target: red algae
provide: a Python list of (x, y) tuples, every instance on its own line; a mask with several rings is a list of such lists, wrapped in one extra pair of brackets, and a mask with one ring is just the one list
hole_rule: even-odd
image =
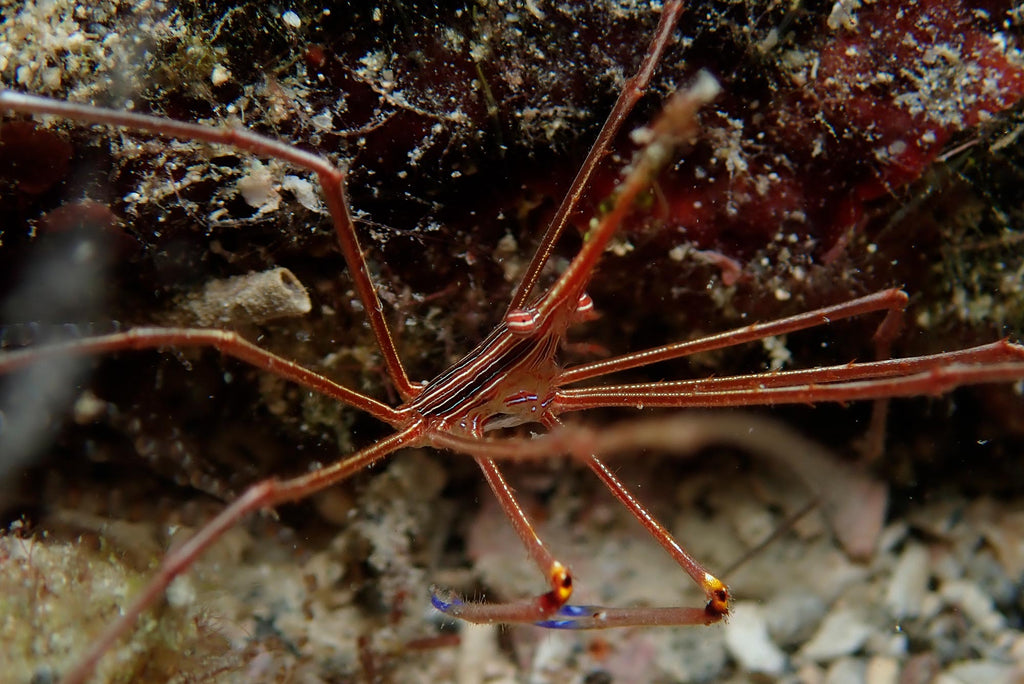
[(635, 223), (634, 230), (650, 230), (653, 224), (681, 232), (696, 246), (750, 259), (779, 234), (791, 232), (814, 243), (813, 254), (835, 258), (846, 243), (847, 232), (869, 227), (873, 204), (920, 179), (956, 135), (968, 134), (1024, 97), (1024, 61), (1003, 30), (1008, 3), (985, 3), (992, 7), (956, 0), (910, 3), (883, 1), (868, 4), (843, 22), (823, 15), (799, 17), (790, 32), (774, 35), (771, 47), (763, 43), (729, 61), (694, 50), (687, 57), (695, 64), (708, 59), (724, 82), (725, 94), (715, 112), (704, 116), (711, 142), (661, 179), (651, 218)]
[(69, 169), (72, 152), (71, 144), (53, 132), (39, 128), (34, 123), (25, 121), (13, 121), (4, 123), (4, 134), (0, 141), (0, 178), (14, 183), (18, 192), (30, 196), (41, 194), (65, 178)]

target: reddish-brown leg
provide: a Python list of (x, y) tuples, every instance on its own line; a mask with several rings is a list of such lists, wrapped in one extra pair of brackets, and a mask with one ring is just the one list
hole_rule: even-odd
[(602, 128), (539, 244), (513, 296), (508, 308), (509, 313), (522, 308), (528, 301), (543, 268), (549, 258), (571, 215), (576, 209), (592, 175), (627, 117), (642, 96), (649, 84), (655, 68), (668, 45), (683, 10), (683, 0), (671, 0), (663, 5), (660, 20), (639, 68), (635, 74), (627, 80)]
[(695, 395), (750, 389), (759, 390), (883, 378), (899, 378), (957, 364), (978, 366), (1011, 362), (1022, 360), (1022, 346), (1003, 340), (976, 347), (939, 354), (833, 366), (783, 371), (773, 371), (735, 376), (713, 377), (643, 384), (613, 385), (590, 388), (562, 390), (566, 396), (579, 397), (588, 396), (590, 392), (604, 393), (618, 391), (629, 392), (641, 387), (654, 387), (659, 391)]
[[(720, 94), (720, 85), (708, 72), (700, 71), (690, 86), (674, 93), (665, 104), (660, 114), (640, 135), (646, 141), (635, 155), (626, 175), (616, 188), (613, 206), (589, 233), (581, 248), (558, 279), (528, 311), (533, 323), (522, 330), (520, 334), (530, 334), (533, 329), (541, 329), (556, 316), (574, 312), (600, 258), (611, 239), (633, 207), (635, 201), (648, 187), (659, 171), (673, 159), (677, 148), (692, 141), (698, 130), (697, 111)], [(519, 315), (524, 311), (509, 312), (508, 321), (513, 313)]]
[[(37, 114), (51, 114), (75, 120), (148, 131), (157, 135), (229, 145), (256, 154), (276, 157), (316, 173), (320, 181), (342, 251), (392, 380), (401, 396), (407, 400), (420, 392), (420, 386), (410, 382), (399, 358), (356, 237), (344, 190), (344, 174), (324, 159), (291, 146), (239, 128), (218, 128), (75, 104), (0, 90), (0, 110)], [(249, 512), (306, 496), (339, 481), (423, 435), (424, 425), (417, 423), (406, 429), (313, 474), (285, 481), (267, 480), (254, 486), (206, 526), (189, 542), (166, 557), (159, 572), (135, 601), (93, 645), (87, 655), (64, 680), (74, 682), (84, 681), (114, 642), (130, 630), (139, 614), (154, 603), (175, 576), (187, 569), (200, 553)], [(0, 355), (0, 372), (8, 372), (54, 355), (86, 355), (133, 349), (209, 347), (351, 405), (395, 426), (402, 422), (403, 414), (369, 397), (343, 387), (315, 373), (253, 345), (232, 332), (182, 328), (141, 328), (132, 331)]]
[(254, 485), (226, 508), (184, 544), (165, 556), (156, 574), (134, 600), (92, 645), (86, 655), (60, 680), (65, 684), (78, 684), (87, 680), (98, 662), (113, 644), (129, 632), (140, 615), (162, 596), (173, 579), (190, 567), (198, 556), (243, 518), (254, 511), (301, 499), (343, 480), (402, 447), (409, 445), (422, 436), (424, 427), (418, 423), (331, 465), (306, 475), (287, 480), (268, 479)]
[[(675, 415), (595, 429), (575, 425), (564, 426), (551, 417), (544, 422), (553, 427), (551, 434), (531, 439), (479, 439), (447, 434), (432, 435), (427, 438), (435, 446), (475, 455), (478, 461), (513, 460), (532, 460), (570, 454), (584, 462), (708, 596), (706, 607), (611, 608), (600, 606), (564, 605), (546, 619), (536, 620), (536, 601), (505, 604), (465, 603), (449, 592), (435, 596), (435, 605), (444, 612), (470, 621), (533, 622), (543, 627), (565, 629), (593, 629), (641, 625), (691, 625), (712, 623), (728, 615), (729, 590), (698, 563), (624, 486), (597, 455), (608, 456), (647, 449), (689, 454), (709, 445), (732, 445), (793, 471), (821, 503), (842, 544), (855, 556), (867, 556), (883, 523), (885, 490), (854, 468), (838, 461), (821, 447), (773, 421), (755, 416), (718, 413)], [(848, 518), (858, 516), (856, 526)], [(528, 522), (523, 529), (533, 534)], [(862, 519), (868, 513), (874, 514), (870, 520)], [(865, 505), (868, 500), (879, 505)]]
[[(534, 460), (569, 454), (588, 464), (623, 502), (657, 540), (707, 591), (707, 585), (700, 579), (703, 568), (698, 564), (690, 564), (684, 555), (677, 554), (678, 545), (621, 484), (598, 457), (608, 457), (650, 449), (668, 453), (691, 454), (711, 445), (736, 447), (792, 472), (804, 483), (822, 507), (840, 541), (852, 556), (865, 557), (872, 553), (874, 542), (883, 524), (885, 490), (855, 467), (844, 463), (819, 445), (778, 423), (758, 416), (729, 412), (698, 413), (686, 412), (596, 428), (571, 424), (554, 428), (550, 434), (530, 439), (493, 439), (475, 440), (453, 435), (433, 435), (428, 438), (434, 446), (498, 460)], [(637, 622), (624, 621), (641, 619), (642, 611), (619, 615), (617, 609), (600, 609), (615, 619), (603, 626), (630, 624), (673, 624), (660, 608)], [(707, 608), (678, 610), (701, 612), (701, 621), (710, 619)], [(596, 627), (592, 622), (576, 624), (575, 618), (571, 627)], [(691, 620), (681, 620), (678, 624), (692, 624)], [(565, 609), (558, 614), (567, 618)]]
[(97, 355), (129, 350), (158, 349), (182, 349), (192, 347), (209, 347), (261, 369), (362, 410), (387, 423), (397, 426), (401, 415), (398, 411), (378, 401), (342, 386), (325, 377), (252, 344), (234, 332), (199, 328), (136, 328), (128, 331), (0, 354), (0, 374), (8, 373), (49, 358)]
[[(647, 383), (575, 390), (562, 390), (557, 393), (551, 409), (557, 413), (600, 407), (727, 407), (849, 401), (942, 394), (963, 385), (1013, 382), (1024, 378), (1024, 346), (998, 342), (1018, 361), (965, 363), (961, 360), (976, 350), (987, 356), (993, 350), (991, 345), (974, 349), (920, 357), (837, 367), (675, 383)], [(885, 376), (836, 382), (833, 378), (844, 376), (852, 377), (877, 375), (878, 367), (890, 371)], [(930, 368), (920, 372), (912, 370), (919, 367)]]
[[(565, 565), (555, 559), (539, 537), (492, 458), (481, 455), (474, 456), (491, 488), (533, 560), (547, 576), (552, 587), (550, 592), (526, 601), (499, 603), (466, 602), (449, 591), (435, 591), (433, 602), (438, 609), (453, 617), (477, 623), (533, 623), (543, 627), (566, 629), (588, 629), (639, 624), (656, 625), (683, 625), (710, 624), (728, 615), (729, 594), (724, 584), (712, 575), (674, 539), (667, 529), (631, 494), (609, 468), (594, 455), (588, 454), (582, 459), (602, 482), (684, 570), (706, 595), (708, 604), (703, 608), (682, 607), (629, 609), (566, 605), (572, 591), (572, 578)], [(455, 438), (460, 448), (474, 454), (480, 442)], [(544, 422), (549, 427), (559, 428), (561, 424), (556, 417), (550, 415)]]
[[(877, 359), (888, 358), (892, 339), (899, 331), (908, 297), (901, 290), (889, 289), (850, 301), (766, 323), (759, 323), (703, 338), (633, 353), (570, 369), (563, 374), (561, 382), (567, 384), (608, 374), (627, 369), (685, 356), (700, 352), (723, 348), (776, 335), (781, 335), (880, 310), (886, 311), (886, 315), (875, 334)], [(887, 409), (887, 399), (876, 400), (873, 407), (871, 423), (866, 434), (865, 453), (868, 457), (876, 457), (883, 447)]]
[[(498, 603), (471, 602), (463, 600), (453, 592), (435, 588), (432, 600), (435, 607), (449, 616), (475, 623), (530, 623), (549, 628), (564, 629), (594, 629), (633, 625), (708, 625), (728, 615), (728, 589), (709, 573), (673, 539), (669, 532), (632, 496), (606, 466), (593, 456), (583, 458), (588, 466), (698, 584), (709, 598), (705, 608), (680, 607), (652, 608), (615, 608), (566, 604), (572, 592), (572, 577), (566, 566), (554, 558), (536, 532), (492, 458), (476, 455), (475, 459), (480, 466), (488, 483), (531, 557), (548, 579), (552, 588), (549, 592), (528, 600)], [(439, 446), (454, 446), (458, 450), (473, 453), (481, 442), (443, 435), (432, 441)], [(510, 446), (519, 440), (504, 440), (499, 449)]]
[[(1005, 340), (973, 348), (923, 356), (800, 370), (782, 371), (727, 377), (558, 390), (551, 410), (555, 413), (607, 406), (719, 407), (881, 399), (943, 393), (961, 385), (1003, 382), (1024, 379), (1024, 347)], [(875, 335), (880, 353), (885, 354), (903, 313), (907, 295), (893, 288), (851, 301), (767, 323), (760, 323), (694, 340), (659, 347), (568, 369), (556, 381), (561, 386), (624, 370), (827, 324), (833, 321), (885, 309), (887, 314)]]
[(418, 393), (419, 386), (411, 382), (397, 353), (391, 333), (383, 314), (383, 309), (369, 274), (354, 228), (344, 188), (345, 174), (325, 159), (280, 141), (264, 137), (243, 128), (231, 127), (216, 127), (164, 119), (157, 117), (77, 104), (0, 89), (0, 111), (9, 111), (35, 115), (50, 114), (74, 120), (150, 132), (164, 137), (226, 145), (255, 154), (278, 158), (315, 173), (319, 179), (343, 255), (379, 346), (391, 379), (402, 398), (407, 400)]
[(453, 617), (476, 623), (534, 623), (547, 619), (564, 606), (572, 592), (572, 577), (567, 567), (554, 557), (541, 539), (493, 460), (483, 456), (475, 458), (488, 484), (527, 550), (532, 560), (547, 577), (552, 590), (532, 599), (515, 602), (497, 603), (465, 602), (452, 592), (435, 588), (432, 600), (435, 607)]
[[(872, 412), (868, 428), (859, 446), (862, 456), (868, 461), (873, 461), (881, 457), (884, 450), (889, 406), (890, 401), (887, 397), (873, 401)], [(903, 328), (904, 309), (890, 310), (873, 337), (875, 345), (875, 360), (882, 360), (891, 358), (892, 343)]]
[(753, 341), (825, 325), (829, 323), (878, 311), (887, 311), (886, 316), (875, 335), (887, 334), (894, 321), (899, 319), (908, 301), (907, 294), (897, 289), (888, 289), (842, 303), (768, 322), (754, 324), (692, 340), (662, 346), (578, 366), (566, 370), (559, 378), (559, 385), (565, 385), (610, 374), (616, 372), (692, 355), (697, 353), (726, 348)]
[[(695, 613), (693, 608), (647, 608), (639, 612), (627, 609), (625, 613), (620, 609), (602, 609), (599, 615), (592, 612), (588, 617), (574, 622), (571, 628), (591, 628), (631, 624), (642, 615), (644, 620), (652, 620), (641, 624), (694, 624), (693, 619), (703, 620), (703, 624), (710, 624), (727, 616), (729, 611), (729, 593), (724, 583), (714, 576), (675, 540), (671, 534), (622, 483), (607, 466), (592, 453), (580, 456), (586, 465), (591, 469), (614, 496), (668, 553), (704, 593), (707, 601), (702, 617)], [(556, 416), (550, 416), (545, 422), (551, 427), (561, 427), (562, 423)], [(669, 622), (673, 617), (684, 622)]]
[[(709, 624), (727, 616), (729, 611), (729, 593), (723, 582), (715, 577), (674, 539), (671, 534), (622, 483), (607, 466), (594, 455), (583, 456), (584, 463), (593, 471), (619, 502), (623, 504), (638, 521), (685, 571), (706, 596), (707, 602), (701, 622)], [(657, 609), (664, 615), (656, 620), (656, 624), (693, 624), (690, 620), (680, 623), (670, 623), (665, 621), (671, 611), (681, 610), (677, 608)], [(693, 609), (687, 608), (684, 610), (688, 615)]]

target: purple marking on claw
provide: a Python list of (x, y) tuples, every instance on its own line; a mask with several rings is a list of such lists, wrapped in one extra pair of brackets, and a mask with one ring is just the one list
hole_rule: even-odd
[(454, 598), (449, 601), (444, 601), (437, 593), (431, 593), (431, 599), (432, 605), (438, 610), (444, 613), (448, 613), (451, 608), (457, 605), (461, 605), (464, 602), (457, 598)]
[(581, 629), (578, 623), (578, 618), (589, 618), (602, 610), (600, 607), (583, 605), (564, 605), (557, 612), (553, 618), (546, 620), (535, 622), (535, 626), (551, 629)]

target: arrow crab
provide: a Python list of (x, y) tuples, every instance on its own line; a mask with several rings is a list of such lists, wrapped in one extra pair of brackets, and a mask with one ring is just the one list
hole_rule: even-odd
[[(91, 234), (105, 237), (102, 252), (132, 264), (144, 259), (148, 270), (142, 282), (159, 291), (155, 304), (147, 293), (125, 293), (158, 313), (124, 331), (100, 331), (77, 339), (32, 345), (0, 355), (0, 371), (59, 367), (60, 360), (133, 349), (174, 349), (186, 368), (197, 360), (184, 349), (205, 347), (242, 361), (221, 372), (231, 385), (236, 376), (255, 377), (248, 365), (269, 373), (269, 379), (252, 381), (272, 386), (261, 412), (282, 416), (296, 431), (320, 431), (310, 442), (317, 454), (280, 479), (274, 471), (236, 479), (223, 475), (229, 465), (191, 464), (213, 442), (188, 447), (192, 434), (213, 428), (166, 427), (147, 406), (143, 419), (109, 401), (101, 390), (75, 399), (75, 419), (111, 427), (130, 438), (133, 448), (162, 466), (178, 457), (181, 477), (191, 485), (234, 500), (193, 538), (169, 553), (154, 579), (69, 675), (81, 680), (181, 573), (226, 530), (257, 510), (304, 498), (362, 471), (401, 447), (426, 446), (471, 454), (549, 586), (533, 599), (478, 602), (443, 589), (433, 592), (433, 605), (448, 616), (484, 623), (537, 623), (545, 628), (582, 629), (617, 625), (704, 624), (720, 621), (730, 611), (726, 586), (674, 541), (601, 458), (629, 441), (634, 449), (672, 447), (665, 435), (674, 435), (677, 449), (687, 434), (692, 441), (736, 441), (743, 448), (759, 451), (755, 442), (736, 437), (736, 422), (658, 420), (642, 429), (560, 429), (560, 415), (583, 409), (749, 406), (847, 401), (940, 394), (963, 384), (1014, 383), (1024, 377), (1022, 347), (1002, 340), (963, 349), (854, 363), (848, 357), (798, 371), (775, 368), (746, 374), (720, 371), (708, 379), (665, 381), (660, 375), (594, 386), (578, 385), (608, 374), (641, 371), (652, 364), (762, 341), (768, 348), (784, 335), (879, 311), (876, 342), (869, 345), (872, 355), (897, 344), (906, 295), (892, 287), (838, 298), (807, 290), (803, 300), (832, 300), (805, 312), (769, 317), (749, 312), (746, 321), (719, 335), (697, 336), (695, 342), (630, 345), (648, 351), (624, 352), (612, 332), (589, 348), (567, 343), (570, 326), (587, 323), (594, 305), (608, 319), (621, 320), (629, 306), (613, 309), (601, 295), (614, 277), (596, 269), (606, 251), (626, 255), (644, 232), (624, 225), (634, 214), (648, 212), (643, 231), (656, 219), (672, 224), (672, 231), (655, 231), (649, 246), (681, 241), (668, 251), (670, 262), (702, 259), (722, 270), (715, 281), (734, 285), (745, 277), (741, 259), (752, 259), (757, 248), (740, 243), (733, 258), (723, 251), (729, 230), (706, 228), (714, 224), (707, 211), (720, 211), (726, 217), (758, 199), (774, 208), (757, 218), (783, 217), (787, 225), (819, 222), (820, 234), (797, 236), (790, 244), (818, 243), (808, 250), (805, 271), (816, 257), (826, 264), (844, 263), (852, 228), (863, 228), (876, 184), (890, 189), (948, 138), (950, 126), (905, 124), (904, 132), (914, 131), (923, 144), (909, 147), (880, 133), (885, 153), (898, 162), (845, 190), (859, 198), (827, 214), (810, 198), (802, 210), (778, 200), (792, 195), (796, 177), (776, 169), (744, 174), (752, 161), (729, 146), (731, 118), (720, 114), (713, 132), (717, 152), (688, 167), (676, 153), (700, 139), (697, 110), (710, 108), (718, 86), (704, 76), (697, 85), (685, 85), (693, 67), (682, 68), (672, 76), (657, 71), (675, 63), (663, 55), (666, 48), (686, 52), (686, 29), (676, 29), (679, 15), (699, 13), (683, 2), (667, 2), (659, 13), (617, 8), (653, 35), (647, 52), (627, 60), (620, 53), (636, 44), (607, 39), (606, 53), (631, 66), (611, 76), (618, 96), (608, 125), (583, 165), (579, 184), (562, 189), (566, 199), (547, 208), (544, 199), (551, 192), (537, 177), (519, 170), (510, 172), (532, 192), (518, 205), (493, 215), (507, 233), (491, 243), (510, 304), (487, 322), (479, 344), (466, 343), (460, 338), (485, 315), (495, 274), (477, 266), (482, 256), (478, 235), (453, 260), (466, 267), (462, 282), (451, 263), (435, 269), (440, 253), (452, 258), (458, 238), (435, 238), (433, 229), (414, 236), (429, 246), (421, 252), (382, 248), (383, 257), (366, 258), (365, 229), (373, 239), (401, 242), (387, 208), (353, 216), (347, 194), (354, 186), (327, 150), (341, 142), (357, 177), (360, 157), (394, 161), (396, 155), (408, 158), (394, 176), (403, 182), (431, 165), (422, 158), (449, 160), (471, 137), (444, 138), (446, 127), (458, 125), (467, 113), (459, 106), (428, 109), (394, 83), (411, 64), (429, 62), (437, 44), (425, 44), (401, 58), (361, 47), (357, 63), (330, 54), (341, 45), (307, 45), (296, 52), (308, 91), (299, 93), (295, 82), (267, 78), (259, 101), (235, 81), (243, 64), (222, 54), (183, 44), (167, 67), (168, 88), (188, 93), (167, 105), (181, 106), (196, 96), (188, 88), (227, 89), (218, 96), (232, 103), (213, 113), (247, 119), (246, 105), (264, 107), (260, 134), (232, 125), (179, 123), (174, 117), (155, 117), (25, 95), (7, 89), (0, 95), (0, 108), (24, 115), (7, 124), (7, 144), (24, 134), (29, 155), (51, 154), (55, 160), (61, 143), (25, 121), (45, 114), (158, 135), (136, 144), (123, 137), (121, 175), (137, 163), (144, 171), (158, 168), (120, 201), (145, 217), (148, 204), (170, 203), (178, 223), (197, 218), (210, 234), (197, 249), (195, 238), (170, 227), (142, 232), (107, 209), (76, 203), (67, 212), (49, 212), (39, 232), (58, 241), (70, 219), (97, 214)], [(620, 609), (571, 604), (572, 574), (538, 538), (529, 515), (517, 501), (499, 466), (502, 459), (548, 458), (568, 454), (584, 462), (683, 567), (705, 595), (699, 606), (665, 609)], [(531, 71), (504, 64), (504, 83), (491, 71), (503, 58), (493, 54), (499, 41), (489, 34), (496, 13), (480, 15), (466, 7), (457, 16), (465, 30), (447, 34), (449, 50), (460, 57), (427, 72), (439, 84), (432, 97), (458, 97), (445, 88), (450, 72), (469, 73), (469, 92), (502, 166), (511, 104), (508, 86), (517, 79), (532, 84), (541, 78)], [(267, 306), (252, 308), (251, 281), (214, 278), (200, 288), (172, 287), (187, 266), (219, 258), (232, 275), (243, 275), (253, 262), (286, 263), (293, 252), (333, 253), (336, 240), (346, 263), (330, 274), (345, 279), (342, 288), (318, 285), (327, 280), (321, 266), (292, 270), (266, 270), (260, 297), (271, 289), (281, 295)], [(454, 307), (461, 282), (476, 286), (479, 294), (475, 313), (461, 312), (457, 328), (430, 328), (442, 346), (450, 347), (445, 370), (426, 384), (412, 381), (410, 367), (428, 369), (430, 359), (411, 354), (398, 329), (419, 346), (423, 327), (414, 314), (395, 317), (388, 307), (441, 303), (430, 316)], [(298, 421), (290, 410), (276, 405), (299, 395), (310, 412), (326, 410), (291, 384), (363, 411), (396, 431), (383, 432), (345, 414), (345, 428), (329, 435), (325, 420)], [(294, 199), (296, 214), (320, 218), (331, 230), (313, 228), (312, 237), (263, 241), (284, 193)], [(312, 316), (336, 327), (316, 339), (301, 324), (286, 333), (278, 324), (259, 328), (280, 314), (307, 314), (312, 308), (301, 285), (311, 278), (317, 307)], [(320, 79), (343, 82), (370, 98), (297, 107), (294, 94), (310, 94)], [(522, 128), (557, 142), (573, 116), (555, 116), (530, 104), (514, 109), (517, 119), (541, 118), (541, 125)], [(565, 19), (532, 2), (500, 17), (511, 26)], [(241, 461), (259, 451), (263, 429), (236, 430), (228, 449)], [(729, 179), (729, 193), (719, 207), (709, 207), (707, 188), (695, 195), (693, 182), (709, 177)], [(647, 90), (663, 93), (667, 103), (643, 114), (646, 127), (626, 123), (636, 103)], [(806, 80), (830, 64), (789, 50), (793, 78)], [(534, 226), (541, 218), (548, 219), (534, 259), (523, 259), (515, 246), (530, 239), (520, 225)], [(758, 433), (777, 436), (776, 448), (790, 450), (803, 443), (791, 434), (778, 434), (754, 417), (744, 418)], [(536, 423), (555, 432), (537, 441), (497, 431)], [(209, 389), (182, 388), (158, 372), (145, 385), (174, 385), (190, 411), (196, 395)], [(193, 155), (200, 141), (214, 144), (205, 165), (175, 164), (175, 155)], [(606, 27), (576, 16), (568, 45)], [(421, 257), (428, 266), (388, 289), (380, 284)], [(452, 200), (438, 201), (438, 190), (421, 191), (413, 197), (421, 205), (451, 211)], [(233, 328), (284, 338), (272, 353)], [(236, 176), (235, 195), (209, 186), (216, 184), (213, 166)], [(1007, 107), (1017, 85), (1009, 71), (1005, 92), (986, 101), (986, 108)], [(478, 176), (477, 161), (449, 168), (450, 182)], [(53, 319), (54, 311), (18, 311), (7, 323)], [(33, 179), (15, 176), (24, 195), (33, 203), (49, 186), (33, 194)], [(286, 11), (277, 20), (297, 32), (304, 15)], [(769, 54), (774, 49), (770, 30), (749, 46)], [(844, 33), (836, 40), (853, 61), (858, 45)], [(31, 442), (20, 421), (7, 420), (7, 432)], [(296, 144), (280, 142), (275, 127), (295, 128)], [(74, 298), (54, 309), (77, 316), (80, 305)], [(95, 245), (72, 243), (88, 265)], [(188, 80), (187, 68), (206, 72), (202, 87)], [(580, 239), (562, 230), (583, 215)], [(361, 117), (362, 124), (337, 127), (334, 117)], [(789, 301), (790, 289), (773, 287), (774, 300)], [(618, 131), (633, 129), (636, 155)], [(634, 320), (632, 335), (638, 341), (651, 338)], [(306, 152), (299, 130), (308, 132), (316, 153)], [(66, 272), (72, 291), (91, 290)], [(209, 207), (196, 203), (192, 191), (211, 198)], [(55, 77), (37, 69), (44, 90)], [(389, 380), (381, 384), (365, 378), (382, 371)], [(232, 13), (225, 14), (216, 31), (227, 31)], [(896, 20), (875, 16), (885, 3), (860, 19)], [(549, 161), (545, 157), (530, 158), (535, 169)], [(419, 143), (402, 146), (396, 132)], [(979, 116), (961, 112), (965, 127)], [(562, 354), (579, 354), (576, 362), (560, 361)], [(209, 401), (199, 411), (217, 417)], [(341, 444), (341, 460), (326, 453)], [(380, 131), (388, 131), (388, 146), (381, 147)], [(275, 437), (271, 451), (286, 452)], [(395, 10), (398, 24), (411, 18)], [(170, 431), (164, 441), (154, 425)], [(358, 345), (345, 339), (351, 334), (362, 338)], [(241, 468), (249, 473), (258, 472), (250, 462)], [(152, 181), (166, 189), (153, 195)], [(383, 436), (360, 440), (360, 432)], [(610, 358), (595, 358), (610, 346)], [(778, 112), (765, 115), (783, 123)]]

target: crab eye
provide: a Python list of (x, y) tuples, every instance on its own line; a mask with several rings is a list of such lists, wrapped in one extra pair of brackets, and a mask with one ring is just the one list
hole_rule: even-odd
[(518, 309), (508, 312), (505, 318), (505, 322), (510, 332), (516, 335), (528, 335), (535, 331), (537, 326), (538, 318), (536, 311), (524, 309)]

